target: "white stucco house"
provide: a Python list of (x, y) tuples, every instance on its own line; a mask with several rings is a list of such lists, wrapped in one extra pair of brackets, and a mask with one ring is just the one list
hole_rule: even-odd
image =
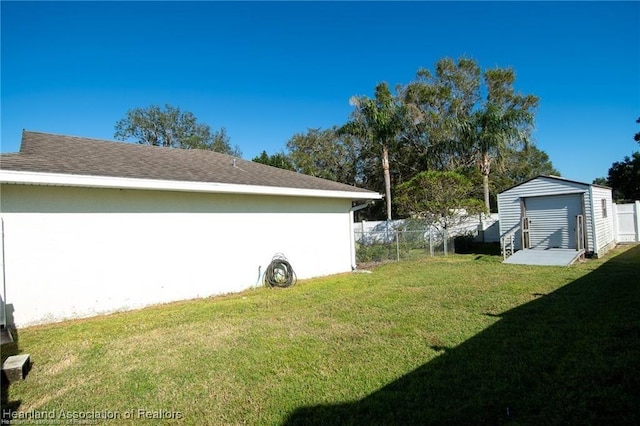
[(207, 151), (175, 149), (24, 131), (20, 152), (0, 155), (0, 176), (4, 294), (10, 319), (18, 327), (141, 307), (153, 304), (241, 291), (261, 284), (263, 272), (277, 253), (285, 254), (299, 279), (351, 271), (355, 264), (353, 225), (353, 207), (381, 197), (378, 193)]
[(574, 181), (554, 176), (538, 176), (498, 193), (498, 202), (500, 233), (503, 240), (510, 235), (514, 236), (513, 242), (516, 250), (528, 249), (537, 250), (559, 249), (580, 251), (597, 256), (602, 256), (615, 245), (614, 219), (611, 189), (607, 187)]

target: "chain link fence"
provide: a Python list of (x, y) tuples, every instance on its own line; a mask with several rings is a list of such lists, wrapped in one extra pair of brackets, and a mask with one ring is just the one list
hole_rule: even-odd
[(427, 226), (423, 223), (412, 223), (407, 221), (399, 224), (384, 222), (371, 229), (355, 229), (356, 253), (356, 263), (380, 262), (387, 260), (398, 260), (415, 256), (444, 256), (455, 253), (454, 238), (444, 229), (440, 229), (434, 226)]

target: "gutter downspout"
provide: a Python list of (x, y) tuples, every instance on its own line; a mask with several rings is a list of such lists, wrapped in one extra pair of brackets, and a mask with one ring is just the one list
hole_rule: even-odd
[(371, 199), (365, 203), (354, 206), (350, 209), (349, 213), (350, 227), (349, 225), (350, 233), (350, 239), (351, 261), (351, 266), (353, 272), (357, 269), (356, 258), (355, 240), (354, 227), (354, 212), (358, 211), (370, 206), (372, 203)]

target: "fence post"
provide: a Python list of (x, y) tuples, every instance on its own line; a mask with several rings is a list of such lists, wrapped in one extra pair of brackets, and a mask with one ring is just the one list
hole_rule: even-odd
[(432, 227), (429, 227), (429, 240), (430, 256), (433, 257), (434, 255), (434, 251), (432, 235)]
[(448, 233), (446, 228), (444, 228), (443, 233), (443, 247), (444, 255), (447, 256), (448, 254)]
[(385, 241), (388, 242), (389, 240), (389, 222), (388, 218), (385, 222)]
[(399, 230), (396, 230), (395, 233), (396, 247), (397, 261), (400, 261), (400, 256), (399, 237)]

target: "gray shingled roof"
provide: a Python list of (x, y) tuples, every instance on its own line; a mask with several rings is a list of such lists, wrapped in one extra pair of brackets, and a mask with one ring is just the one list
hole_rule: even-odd
[(197, 182), (237, 184), (288, 188), (352, 192), (378, 194), (364, 189), (269, 166), (210, 151), (176, 149), (52, 134), (28, 131), (23, 131), (22, 142), (20, 152), (0, 155), (0, 169), (7, 170), (65, 174)]

